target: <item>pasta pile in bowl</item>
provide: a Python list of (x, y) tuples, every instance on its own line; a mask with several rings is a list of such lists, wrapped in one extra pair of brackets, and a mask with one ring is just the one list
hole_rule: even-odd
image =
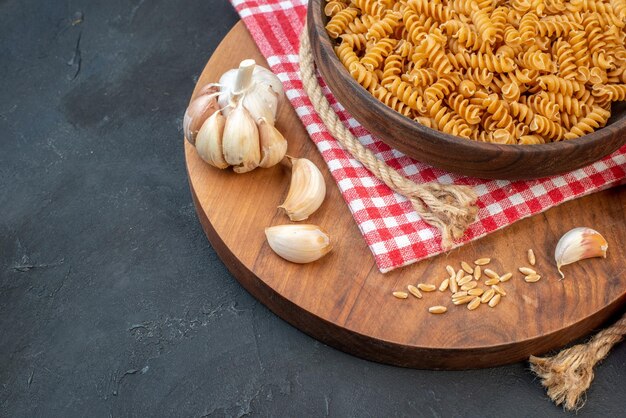
[(481, 142), (516, 145), (544, 144), (578, 138), (605, 126), (611, 114), (612, 102), (626, 100), (626, 50), (625, 46), (626, 0), (506, 0), (332, 0), (322, 4), (324, 27), (337, 58), (353, 79), (384, 105), (424, 126), (459, 137)]

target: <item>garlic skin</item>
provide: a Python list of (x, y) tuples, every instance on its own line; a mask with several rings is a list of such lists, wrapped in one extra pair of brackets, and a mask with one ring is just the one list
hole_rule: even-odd
[(324, 179), (322, 174), (315, 164), (309, 160), (304, 158), (292, 158), (292, 173), (290, 187), (286, 200), (278, 207), (284, 209), (291, 221), (300, 221), (306, 219), (320, 207), (324, 200), (326, 193), (326, 188)]
[(276, 75), (269, 70), (256, 64), (253, 59), (246, 59), (240, 63), (239, 68), (226, 71), (219, 80), (220, 92), (218, 103), (227, 118), (237, 101), (243, 100), (244, 106), (251, 114), (255, 121), (264, 118), (273, 126), (279, 106), (284, 98), (284, 92), (282, 84)]
[(258, 121), (258, 125), (261, 151), (261, 160), (258, 167), (268, 168), (278, 164), (284, 157), (286, 153), (288, 144), (286, 140), (280, 132), (263, 118)]
[(287, 225), (280, 225), (266, 228), (265, 232), (268, 243), (274, 252), (284, 259), (294, 263), (302, 264), (312, 262), (318, 260), (333, 249), (329, 237), (322, 229), (315, 225), (305, 224), (289, 224)]
[(219, 111), (209, 117), (202, 126), (196, 137), (196, 149), (200, 157), (206, 162), (215, 167), (222, 169), (226, 169), (229, 165), (225, 160), (223, 156), (222, 145), (222, 140), (226, 119)]
[(254, 121), (245, 108), (239, 104), (235, 108), (229, 115), (226, 120), (222, 141), (224, 159), (228, 164), (233, 166), (234, 171), (238, 173), (244, 173), (252, 170), (259, 166), (260, 159), (260, 154), (259, 135), (257, 127)]
[(579, 227), (571, 230), (563, 235), (557, 244), (555, 251), (555, 259), (558, 270), (562, 278), (566, 278), (565, 277), (560, 267), (585, 259), (595, 257), (602, 257), (606, 258), (606, 253), (608, 249), (608, 244), (605, 238), (598, 232), (590, 228), (584, 227)]
[(218, 88), (213, 85), (207, 85), (202, 88), (197, 96), (190, 104), (186, 110), (183, 120), (183, 129), (185, 138), (192, 144), (195, 145), (196, 137), (200, 129), (206, 120), (214, 113), (218, 110), (218, 101), (217, 97), (218, 93)]

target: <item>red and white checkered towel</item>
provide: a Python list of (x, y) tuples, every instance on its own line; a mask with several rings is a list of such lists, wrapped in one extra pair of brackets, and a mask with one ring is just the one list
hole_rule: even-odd
[[(374, 255), (378, 267), (382, 273), (443, 252), (440, 233), (421, 219), (406, 198), (393, 192), (360, 164), (331, 136), (316, 113), (303, 89), (299, 74), (298, 56), (299, 36), (305, 23), (307, 0), (278, 1), (231, 0), (273, 71), (282, 81), (288, 97), (327, 164), (365, 239)], [(416, 161), (391, 148), (365, 130), (336, 100), (320, 78), (326, 96), (336, 112), (356, 137), (380, 159), (417, 183), (431, 182), (471, 185), (478, 194), (478, 219), (468, 230), (459, 245), (477, 239), (523, 218), (534, 215), (566, 201), (624, 183), (626, 178), (626, 146), (610, 156), (588, 167), (563, 175), (532, 181), (481, 180), (450, 173)]]

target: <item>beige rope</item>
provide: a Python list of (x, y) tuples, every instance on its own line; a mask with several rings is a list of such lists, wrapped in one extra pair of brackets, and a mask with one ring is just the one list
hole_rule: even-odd
[(547, 388), (548, 396), (558, 405), (562, 404), (565, 410), (579, 410), (584, 404), (583, 395), (590, 385), (594, 377), (593, 369), (596, 364), (607, 356), (613, 346), (620, 342), (626, 334), (626, 313), (624, 316), (611, 326), (598, 333), (587, 344), (579, 344), (564, 350), (551, 357), (530, 357), (531, 369), (541, 378), (543, 386)]
[(299, 58), (300, 62), (300, 71), (304, 88), (312, 102), (313, 106), (330, 132), (338, 141), (347, 150), (370, 171), (394, 191), (407, 197), (421, 218), (431, 225), (439, 229), (442, 234), (442, 246), (446, 248), (450, 247), (455, 239), (461, 238), (469, 225), (475, 221), (477, 212), (476, 202), (477, 196), (471, 187), (433, 183), (416, 184), (403, 176), (384, 162), (376, 158), (374, 154), (360, 143), (356, 137), (347, 129), (333, 110), (324, 95), (315, 75), (315, 68), (308, 34), (305, 26), (301, 38)]

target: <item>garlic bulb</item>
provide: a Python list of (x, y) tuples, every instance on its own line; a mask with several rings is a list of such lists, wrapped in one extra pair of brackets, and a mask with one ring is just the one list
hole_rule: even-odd
[(292, 173), (290, 187), (286, 200), (278, 207), (284, 209), (291, 221), (300, 221), (306, 219), (320, 207), (324, 200), (326, 193), (325, 181), (322, 174), (315, 164), (309, 160), (304, 158), (292, 158)]
[(191, 102), (186, 111), (183, 120), (183, 129), (185, 138), (192, 144), (195, 144), (196, 136), (204, 122), (214, 113), (218, 110), (217, 95), (218, 97), (218, 89), (213, 85), (207, 85), (202, 88), (196, 98)]
[(604, 237), (598, 232), (590, 228), (583, 227), (579, 227), (571, 230), (562, 236), (557, 245), (555, 251), (555, 258), (558, 270), (562, 277), (565, 277), (560, 267), (588, 258), (597, 257), (602, 257), (606, 258), (606, 253), (608, 248), (608, 244)]
[(332, 247), (329, 236), (320, 228), (315, 225), (289, 224), (270, 227), (265, 229), (266, 238), (273, 251), (286, 260), (296, 263), (307, 263), (315, 261), (331, 251)]
[(230, 70), (223, 74), (219, 83), (212, 83), (202, 88), (198, 97), (191, 103), (186, 112), (183, 123), (186, 138), (196, 147), (200, 157), (208, 163), (218, 168), (225, 168), (232, 165), (236, 173), (244, 173), (259, 167), (268, 168), (277, 164), (284, 158), (287, 150), (287, 142), (281, 133), (274, 126), (278, 107), (284, 98), (284, 92), (279, 79), (270, 71), (255, 64), (254, 60), (248, 59), (241, 62), (238, 69)]

